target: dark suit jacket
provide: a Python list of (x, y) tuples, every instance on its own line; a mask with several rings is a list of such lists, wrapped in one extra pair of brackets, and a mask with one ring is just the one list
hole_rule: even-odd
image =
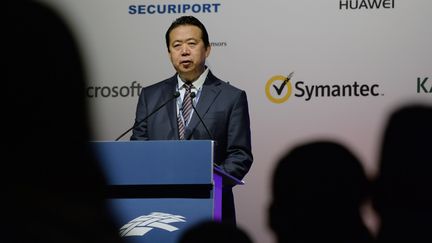
[[(241, 180), (246, 174), (251, 166), (253, 159), (251, 148), (250, 121), (249, 116), (247, 97), (244, 91), (234, 87), (227, 83), (218, 79), (210, 71), (203, 85), (201, 93), (196, 109), (204, 121), (210, 132), (213, 137), (211, 138), (197, 116), (194, 112), (185, 133), (185, 138), (189, 139), (216, 140), (214, 161), (225, 171)], [(179, 139), (177, 120), (177, 113), (176, 100), (174, 99), (167, 105), (134, 128), (131, 140), (175, 140)], [(137, 107), (135, 125), (144, 119), (147, 115), (172, 97), (176, 91), (177, 79), (177, 74), (170, 78), (142, 89)], [(230, 186), (226, 185), (227, 193), (223, 194), (223, 207), (227, 207), (230, 203), (233, 211), (234, 207), (232, 203), (232, 194)], [(225, 216), (230, 213), (223, 209)], [(231, 194), (231, 199), (227, 198), (226, 194)]]
[[(210, 71), (204, 83), (196, 109), (204, 121), (209, 130), (213, 138), (210, 138), (203, 125), (200, 121), (197, 115), (193, 113), (190, 123), (186, 130), (185, 135), (185, 139), (202, 139), (209, 140), (213, 139), (216, 141), (214, 162), (219, 165), (227, 172), (237, 178), (242, 179), (248, 171), (252, 163), (253, 158), (251, 148), (250, 123), (246, 93), (218, 79)], [(179, 140), (177, 120), (176, 100), (174, 99), (169, 103), (135, 128), (132, 135), (131, 140)], [(137, 107), (135, 124), (140, 121), (159, 106), (171, 98), (176, 91), (177, 75), (170, 78), (142, 89)]]

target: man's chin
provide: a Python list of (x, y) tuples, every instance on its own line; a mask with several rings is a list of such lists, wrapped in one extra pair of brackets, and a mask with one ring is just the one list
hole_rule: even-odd
[(185, 65), (183, 64), (179, 66), (178, 69), (180, 72), (185, 73), (190, 73), (194, 71), (195, 67), (195, 66), (191, 64)]
[(196, 79), (197, 77), (195, 76), (197, 76), (195, 72), (193, 71), (195, 70), (180, 70), (176, 71), (178, 72), (181, 78), (185, 81), (192, 81)]
[(185, 75), (192, 75), (195, 71), (194, 69), (190, 67), (191, 68), (183, 68), (181, 67), (177, 69), (177, 72), (182, 74)]

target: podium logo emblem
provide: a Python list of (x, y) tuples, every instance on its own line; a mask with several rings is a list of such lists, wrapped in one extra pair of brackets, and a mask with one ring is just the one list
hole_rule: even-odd
[(120, 228), (120, 237), (135, 236), (142, 236), (150, 231), (155, 228), (162, 229), (171, 232), (175, 231), (180, 229), (170, 224), (173, 223), (186, 222), (185, 217), (180, 215), (176, 215), (160, 212), (152, 212), (151, 214), (147, 215), (140, 216), (130, 221)]

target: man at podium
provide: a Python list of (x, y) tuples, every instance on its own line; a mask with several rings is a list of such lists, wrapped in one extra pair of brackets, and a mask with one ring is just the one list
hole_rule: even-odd
[[(182, 16), (175, 20), (168, 29), (165, 36), (169, 56), (176, 72), (174, 76), (144, 88), (141, 91), (137, 105), (135, 123), (131, 140), (215, 140), (214, 160), (219, 167), (229, 174), (241, 180), (250, 169), (253, 159), (251, 148), (250, 122), (247, 97), (245, 92), (216, 77), (205, 64), (206, 58), (210, 55), (211, 48), (207, 31), (204, 25), (197, 18), (190, 16)], [(235, 209), (231, 183), (224, 183), (222, 198), (222, 221), (235, 223)]]

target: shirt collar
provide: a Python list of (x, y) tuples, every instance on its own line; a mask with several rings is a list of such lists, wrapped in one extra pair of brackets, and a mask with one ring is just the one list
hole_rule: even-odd
[[(209, 72), (209, 68), (206, 67), (204, 71), (199, 77), (199, 78), (192, 83), (195, 90), (200, 90), (204, 83), (206, 79)], [(183, 89), (184, 88), (183, 85), (185, 82), (181, 79), (179, 75), (177, 75), (178, 85), (179, 89)]]

